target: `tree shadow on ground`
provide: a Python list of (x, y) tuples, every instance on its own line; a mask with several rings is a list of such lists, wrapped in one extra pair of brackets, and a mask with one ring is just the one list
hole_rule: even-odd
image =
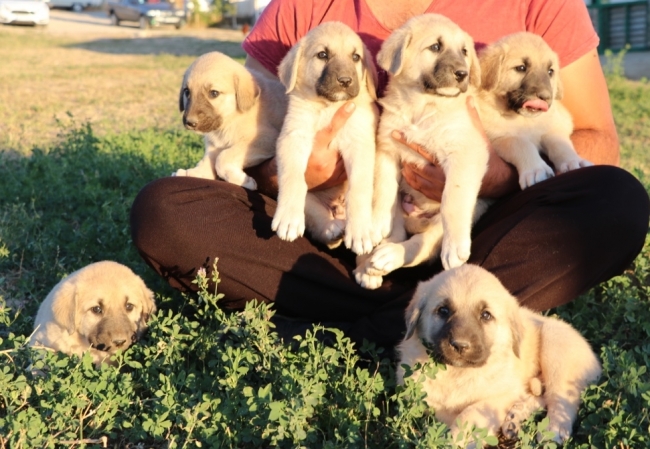
[(235, 58), (245, 58), (246, 54), (241, 46), (241, 42), (188, 36), (163, 36), (159, 37), (114, 38), (104, 38), (80, 43), (70, 44), (68, 48), (78, 48), (100, 53), (122, 55), (160, 55), (165, 54), (177, 56), (198, 56), (210, 51), (219, 51)]

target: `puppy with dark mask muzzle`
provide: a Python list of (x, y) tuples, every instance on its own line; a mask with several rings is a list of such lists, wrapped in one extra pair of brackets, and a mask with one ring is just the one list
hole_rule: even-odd
[[(563, 95), (558, 56), (540, 36), (525, 31), (507, 36), (488, 46), (480, 53), (482, 81), (477, 104), (482, 123), (493, 147), (500, 157), (517, 168), (520, 187), (524, 189), (547, 179), (558, 173), (563, 173), (593, 164), (578, 155), (570, 138), (573, 131), (572, 117), (560, 101)], [(542, 154), (550, 161), (552, 167), (543, 159)]]

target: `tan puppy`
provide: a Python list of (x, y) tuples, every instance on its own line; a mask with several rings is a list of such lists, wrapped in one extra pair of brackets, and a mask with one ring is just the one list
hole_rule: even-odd
[(540, 157), (540, 151), (546, 155), (553, 164), (556, 172), (561, 173), (594, 164), (578, 156), (570, 139), (573, 128), (571, 115), (559, 101), (562, 97), (562, 87), (559, 74), (560, 69), (558, 56), (539, 35), (522, 32), (507, 36), (488, 46), (480, 55), (482, 74), (482, 87), (478, 100), (479, 113), (486, 132), (495, 150), (500, 157), (517, 167), (521, 189), (529, 187), (554, 175), (553, 169)]
[(89, 265), (71, 274), (59, 282), (47, 296), (39, 308), (35, 321), (35, 329), (30, 340), (30, 346), (50, 348), (70, 355), (75, 354), (80, 356), (89, 349), (95, 364), (110, 363), (110, 357), (118, 350), (125, 350), (143, 334), (147, 327), (146, 322), (156, 309), (152, 292), (148, 289), (142, 280), (127, 267), (112, 261), (101, 261)]
[[(384, 108), (378, 128), (373, 219), (382, 237), (390, 236), (387, 241), (378, 246), (369, 257), (359, 261), (355, 274), (358, 283), (367, 288), (376, 288), (381, 285), (382, 276), (400, 267), (417, 265), (440, 255), (445, 269), (463, 264), (469, 258), (471, 241), (470, 234), (477, 197), (488, 159), (487, 143), (472, 123), (466, 104), (467, 95), (475, 91), (480, 82), (480, 69), (472, 38), (448, 18), (435, 14), (426, 14), (410, 19), (384, 42), (378, 55), (378, 64), (391, 74), (386, 96), (379, 101)], [(409, 142), (417, 143), (428, 151), (445, 171), (446, 181), (441, 203), (430, 200), (401, 180), (400, 168), (402, 162), (423, 166), (429, 162), (416, 152), (398, 143), (391, 135), (393, 130), (402, 131)]]
[[(334, 247), (340, 242), (344, 234), (345, 245), (358, 254), (368, 253), (381, 240), (372, 238), (371, 210), (375, 140), (378, 112), (376, 105), (376, 72), (372, 58), (359, 37), (352, 29), (340, 22), (326, 22), (313, 29), (294, 45), (279, 66), (279, 75), (289, 97), (288, 111), (277, 145), (278, 182), (279, 186), (278, 206), (271, 225), (281, 239), (291, 241), (303, 235), (306, 227), (313, 238)], [(308, 193), (304, 175), (316, 132), (330, 125), (334, 113), (347, 101), (353, 101), (357, 108), (331, 143), (331, 147), (339, 151), (344, 162), (348, 180), (346, 184), (318, 193)], [(345, 219), (337, 211), (342, 210), (340, 197), (345, 204)]]
[[(427, 403), (434, 408), (436, 417), (450, 427), (454, 436), (460, 432), (456, 422), (488, 429), (489, 434), (496, 435), (500, 428), (507, 437), (516, 437), (520, 423), (538, 408), (546, 407), (550, 422), (549, 430), (556, 433), (555, 441), (561, 443), (570, 436), (579, 405), (581, 391), (600, 376), (601, 367), (587, 341), (567, 323), (540, 315), (520, 306), (494, 275), (475, 265), (465, 265), (442, 273), (419, 285), (406, 313), (407, 333), (398, 347), (400, 355), (398, 379), (403, 382), (403, 364), (413, 367), (418, 363), (425, 363), (431, 358), (446, 365), (446, 370), (439, 371), (434, 379), (428, 378), (423, 383)], [(471, 447), (469, 435), (464, 435), (465, 440)]]
[(242, 169), (256, 165), (274, 156), (276, 142), (286, 110), (286, 97), (281, 83), (269, 80), (219, 52), (211, 52), (198, 57), (185, 72), (180, 92), (179, 105), (185, 128), (205, 135), (205, 155), (194, 168), (177, 170), (174, 176), (189, 176), (210, 179), (219, 178), (254, 191), (257, 187), (255, 180), (246, 174)]

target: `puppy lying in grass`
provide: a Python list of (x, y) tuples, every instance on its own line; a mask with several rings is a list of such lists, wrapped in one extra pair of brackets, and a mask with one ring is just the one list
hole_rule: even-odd
[[(273, 218), (272, 228), (282, 240), (292, 241), (303, 235), (306, 229), (314, 239), (334, 248), (344, 241), (346, 246), (358, 254), (369, 253), (381, 238), (373, 239), (372, 210), (373, 171), (375, 154), (375, 136), (379, 112), (375, 104), (377, 76), (372, 57), (357, 34), (342, 22), (326, 22), (314, 28), (292, 47), (279, 66), (279, 77), (286, 89), (289, 100), (288, 110), (277, 145), (278, 184), (279, 190), (277, 208)], [(336, 135), (330, 146), (339, 151), (344, 162), (348, 181), (340, 186), (316, 192), (308, 192), (304, 176), (314, 140), (317, 131), (329, 125), (335, 112), (348, 101), (355, 102), (355, 111)]]
[(599, 378), (601, 367), (588, 342), (570, 325), (558, 319), (543, 316), (520, 306), (494, 275), (476, 265), (465, 265), (441, 273), (420, 284), (406, 312), (407, 333), (399, 347), (398, 381), (403, 382), (405, 365), (412, 368), (432, 360), (445, 365), (446, 369), (438, 371), (435, 378), (426, 378), (423, 385), (427, 403), (434, 409), (436, 418), (450, 427), (452, 434), (472, 448), (471, 426), (487, 429), (490, 435), (496, 435), (501, 430), (506, 437), (511, 438), (517, 435), (521, 423), (537, 409), (546, 408), (550, 422), (548, 430), (555, 433), (554, 441), (561, 444), (571, 435), (573, 423), (577, 415), (581, 394), (588, 384)]
[(275, 155), (275, 145), (286, 111), (286, 98), (283, 87), (278, 81), (269, 80), (219, 52), (211, 52), (198, 57), (185, 72), (179, 96), (179, 107), (183, 115), (183, 123), (186, 129), (204, 134), (205, 155), (194, 168), (177, 170), (174, 175), (214, 179), (219, 178), (254, 191), (257, 187), (256, 181), (245, 173), (242, 169), (257, 165)]
[(540, 36), (525, 31), (507, 36), (488, 46), (479, 54), (482, 76), (481, 88), (477, 103), (479, 114), (488, 137), (498, 155), (518, 169), (520, 187), (524, 189), (553, 176), (555, 171), (541, 158), (540, 152), (547, 156), (558, 174), (594, 164), (578, 156), (570, 139), (573, 128), (571, 115), (560, 102), (563, 90), (559, 75), (559, 58)]
[(147, 288), (143, 281), (126, 266), (112, 261), (101, 261), (89, 265), (71, 274), (62, 280), (54, 287), (40, 306), (35, 321), (35, 328), (30, 340), (30, 346), (47, 348), (68, 354), (82, 356), (85, 351), (90, 351), (94, 364), (110, 363), (110, 357), (119, 350), (126, 350), (129, 346), (140, 338), (147, 328), (147, 320), (156, 310), (153, 293)]

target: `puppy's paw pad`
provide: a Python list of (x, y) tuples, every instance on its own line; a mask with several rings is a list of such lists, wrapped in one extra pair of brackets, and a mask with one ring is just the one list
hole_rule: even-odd
[(245, 180), (241, 185), (242, 187), (253, 191), (257, 190), (257, 184), (255, 180), (251, 177), (247, 176)]
[(549, 166), (545, 164), (544, 166), (537, 167), (533, 169), (527, 170), (520, 173), (519, 179), (519, 183), (522, 190), (550, 178), (554, 176), (553, 170)]
[(345, 221), (340, 219), (334, 219), (328, 223), (323, 232), (323, 235), (326, 241), (332, 243), (336, 241), (340, 244), (343, 235), (345, 230)]
[(380, 287), (383, 281), (382, 276), (373, 276), (361, 270), (356, 269), (354, 272), (355, 279), (359, 285), (367, 289), (376, 289)]
[(368, 263), (369, 267), (368, 271), (373, 274), (378, 275), (385, 275), (403, 266), (405, 252), (402, 245), (391, 243), (385, 243), (375, 249)]
[(576, 158), (560, 163), (558, 169), (558, 173), (564, 173), (584, 167), (592, 166), (594, 164), (582, 158)]
[(304, 217), (300, 218), (295, 217), (295, 218), (288, 217), (283, 214), (279, 214), (276, 210), (276, 214), (272, 222), (272, 230), (276, 231), (278, 236), (283, 240), (292, 241), (304, 235), (305, 227)]

